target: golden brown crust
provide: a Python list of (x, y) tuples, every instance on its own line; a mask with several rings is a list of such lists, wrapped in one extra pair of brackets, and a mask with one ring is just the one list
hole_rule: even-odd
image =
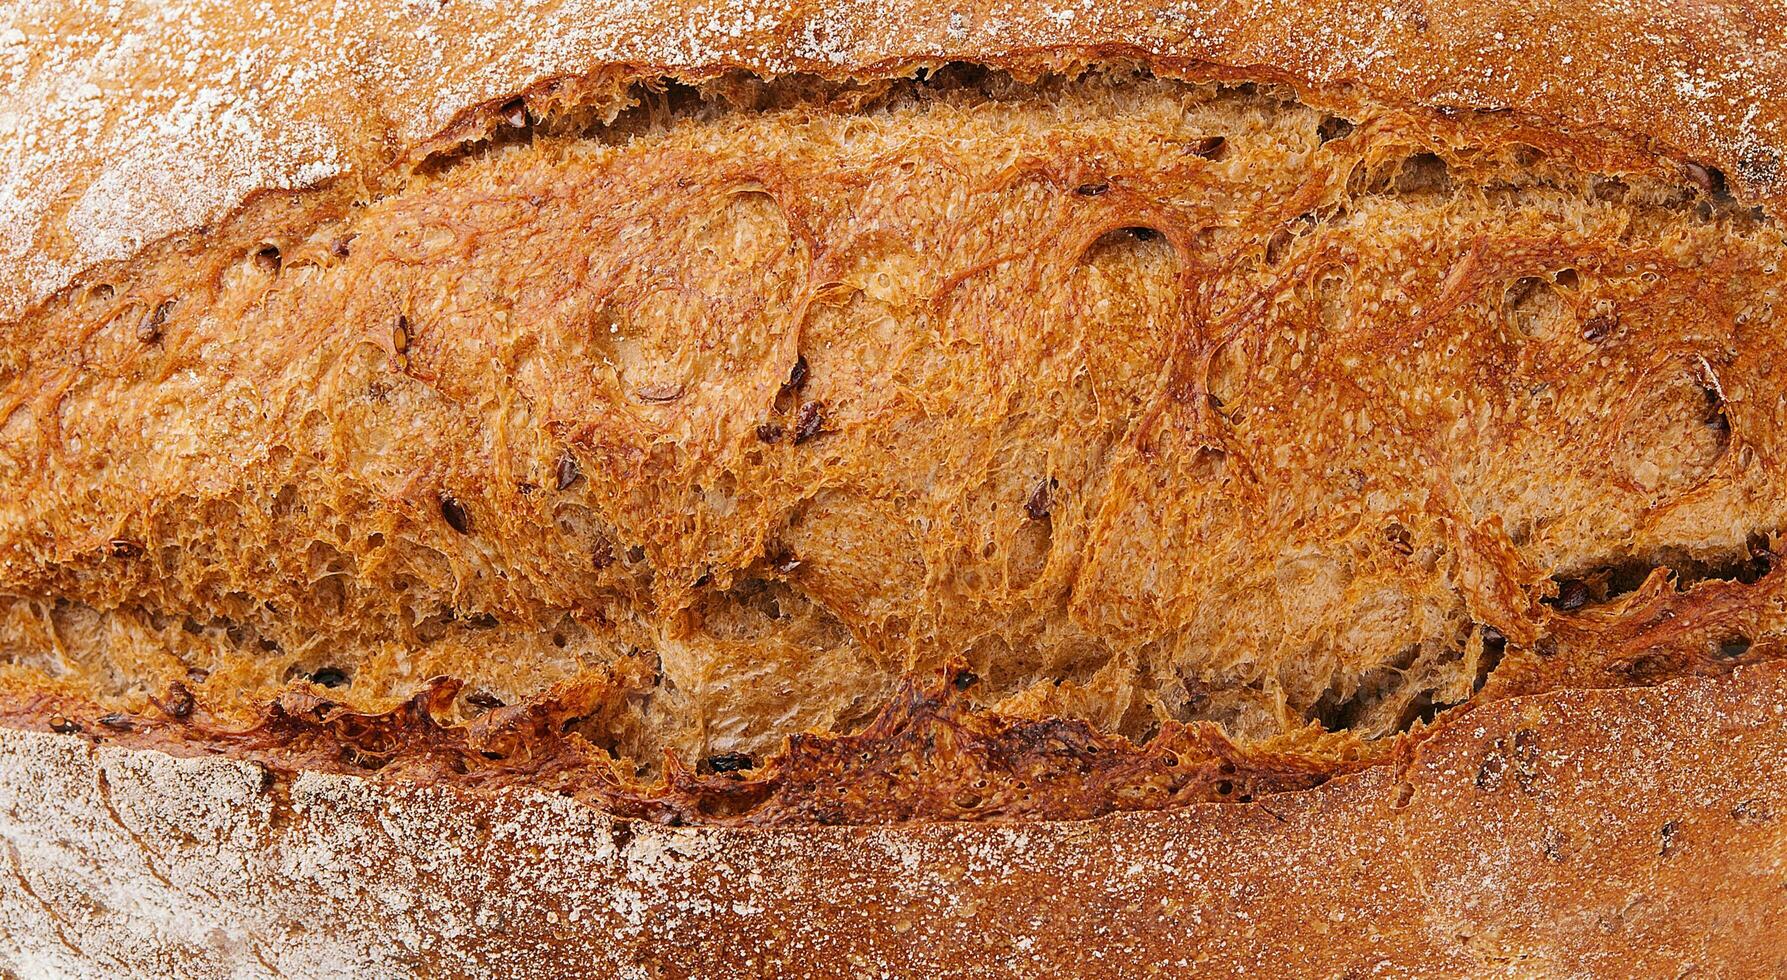
[[(342, 553), (281, 552), (327, 503), (419, 510), (456, 563), (525, 506), (472, 495), (540, 478), (489, 464), (490, 445), (438, 464), (383, 500), (363, 486), (280, 502), (311, 463), (269, 477), (221, 452), (190, 500), (132, 474), (158, 453), (155, 410), (128, 403), (139, 349), (182, 350), (158, 297), (117, 341), (45, 302), (72, 284), (151, 283), (184, 255), (235, 256), (263, 230), (336, 228), (357, 200), (385, 202), (393, 241), (360, 243), (374, 256), (403, 259), (402, 218), (474, 213), (482, 192), (457, 155), (516, 109), (583, 115), (596, 135), (631, 96), (627, 83), (667, 75), (728, 86), (723, 70), (875, 77), (962, 59), (1030, 74), (1089, 62), (1142, 64), (1156, 77), (1292, 84), (1307, 99), (1286, 111), (1366, 110), (1393, 139), (1448, 132), (1467, 153), (1514, 154), (1528, 138), (1559, 154), (1557, 195), (1467, 241), (1439, 234), (1425, 321), (1571, 326), (1569, 354), (1486, 366), (1475, 392), (1542, 392), (1588, 374), (1554, 489), (1589, 500), (1561, 522), (1608, 548), (1545, 550), (1498, 523), (1522, 479), (1493, 469), (1545, 456), (1549, 443), (1510, 445), (1468, 501), (1450, 474), (1427, 489), (1453, 519), (1360, 531), (1362, 561), (1445, 579), (1442, 646), (1374, 667), (1397, 675), (1441, 658), (1459, 700), (1481, 684), (1492, 642), (1511, 654), (1473, 702), (1423, 729), (1437, 701), (1361, 702), (1370, 672), (1292, 700), (1225, 680), (1284, 721), (1416, 730), (1418, 739), (1260, 760), (1207, 729), (1160, 728), (1145, 750), (1062, 715), (1125, 690), (1105, 672), (1011, 695), (1015, 718), (952, 714), (947, 701), (909, 696), (909, 713), (856, 736), (802, 738), (759, 779), (683, 771), (672, 755), (657, 789), (580, 783), (611, 759), (559, 730), (518, 739), (542, 765), (480, 787), (466, 735), (433, 727), (426, 695), (403, 728), (289, 694), (273, 720), (236, 737), (204, 732), (186, 745), (300, 770), (289, 783), (246, 763), (85, 748), (80, 740), (0, 731), (0, 793), (11, 879), (0, 877), (0, 929), (29, 938), (7, 969), (78, 973), (100, 960), (256, 970), (535, 974), (547, 953), (593, 972), (1085, 972), (1282, 969), (1318, 974), (1616, 974), (1694, 966), (1723, 975), (1780, 973), (1784, 679), (1773, 658), (1781, 629), (1773, 441), (1784, 427), (1764, 390), (1779, 337), (1777, 231), (1720, 193), (1775, 210), (1787, 196), (1787, 16), (1759, 3), (1682, 13), (1608, 1), (1566, 14), (1415, 2), (1385, 8), (1313, 2), (1276, 7), (1110, 3), (1013, 11), (1002, 5), (826, 4), (795, 9), (551, 3), (520, 11), (453, 2), (335, 13), (202, 2), (108, 15), (51, 3), (0, 15), (0, 63), (10, 70), (0, 160), (0, 314), (23, 333), (6, 356), (12, 409), (81, 373), (102, 395), (84, 404), (106, 435), (70, 485), (92, 490), (108, 446), (125, 447), (112, 478), (153, 503), (137, 510), (71, 498), (8, 504), (21, 542), (5, 556), (8, 635), (38, 637), (58, 656), (113, 644), (160, 660), (146, 677), (187, 670), (176, 651), (209, 643), (299, 658), (243, 624), (256, 616), (327, 627), (343, 606), (362, 634), (399, 621), (384, 585), (309, 604)], [(641, 595), (675, 593), (678, 628), (702, 617), (751, 637), (728, 612), (800, 599), (773, 588), (796, 568), (866, 651), (912, 582), (857, 559), (875, 549), (847, 533), (889, 522), (895, 505), (859, 492), (857, 522), (807, 530), (799, 557), (747, 528), (722, 579), (770, 568), (751, 594), (692, 600), (710, 573), (595, 548), (561, 569), (546, 546), (427, 569), (523, 623), (452, 608), (410, 628), (444, 632), (462, 659), (490, 646), (518, 659), (595, 578), (615, 604), (579, 606), (576, 629), (604, 630)], [(471, 397), (521, 375), (519, 359), (470, 370), (443, 337), (515, 339), (483, 324), (444, 332), (438, 316), (292, 317), (267, 323), (375, 329), (354, 399), (401, 405), (415, 380)], [(1132, 438), (1136, 497), (1204, 478), (1207, 379), (1166, 376), (1200, 399), (1161, 399)], [(550, 426), (558, 487), (650, 471), (653, 434), (581, 405)], [(173, 523), (257, 521), (264, 554), (218, 560), (266, 592), (155, 578)], [(747, 831), (627, 829), (592, 809), (514, 789), (561, 788), (619, 812), (669, 820), (866, 822), (968, 816), (1029, 818), (1005, 826)], [(298, 365), (310, 333), (273, 334), (267, 370), (193, 368), (222, 346), (193, 343), (192, 402), (221, 405), (230, 385)], [(1116, 575), (1073, 600), (1078, 619), (1165, 621), (1144, 582)], [(694, 175), (800, 218), (849, 206), (747, 181), (764, 174), (736, 166)], [(561, 723), (628, 702), (610, 691), (571, 705), (496, 709), (480, 725)], [(35, 722), (114, 678), (103, 658), (10, 715)], [(845, 430), (798, 400), (770, 444), (816, 450)], [(1306, 553), (1283, 558), (1275, 583), (1288, 601), (1326, 589), (1334, 563)], [(1592, 296), (1629, 306), (1622, 321), (1562, 301), (1576, 263), (1620, 283)], [(419, 784), (339, 776), (386, 760), (387, 736), (418, 755)], [(805, 676), (853, 675), (884, 700), (903, 666), (864, 660)], [(1197, 802), (1233, 776), (1258, 775), (1270, 799), (1218, 807)], [(1006, 511), (1070, 523), (1028, 471)], [(1385, 362), (1426, 340), (1397, 314), (1368, 339)], [(647, 656), (599, 660), (619, 691), (650, 688)], [(685, 385), (650, 378), (625, 393), (649, 412), (684, 399)], [(648, 196), (660, 170), (566, 184)], [(1638, 525), (1650, 577), (1635, 583), (1613, 538)], [(1601, 176), (1643, 183), (1641, 208), (1595, 198)], [(1146, 232), (1187, 255), (1196, 229), (1163, 214)], [(1551, 234), (1582, 196), (1596, 212), (1579, 242)], [(401, 643), (367, 659), (389, 678), (415, 680)], [(81, 399), (57, 397), (45, 426), (79, 434)], [(826, 232), (787, 218), (778, 233), (818, 257)], [(1059, 770), (1061, 791), (1030, 807), (1009, 792)], [(1043, 175), (1067, 196), (1109, 193), (1072, 169)], [(1185, 809), (1058, 824), (1033, 819), (1182, 804)], [(1432, 190), (1403, 145), (1396, 193)], [(1138, 728), (1157, 707), (1121, 703), (1099, 722)], [(354, 268), (336, 289), (346, 311), (375, 292)], [(1153, 469), (1161, 432), (1191, 438), (1177, 463)], [(765, 280), (797, 279), (774, 249), (751, 253)], [(864, 699), (836, 693), (826, 720), (845, 730)], [(588, 727), (602, 750), (630, 730), (619, 716)], [(1163, 756), (1190, 745), (1198, 765), (1162, 779)], [(1383, 764), (1303, 792), (1367, 752)], [(791, 617), (817, 634), (847, 630), (804, 606)], [(1358, 255), (1326, 239), (1317, 261), (1360, 268)], [(1008, 753), (994, 777), (950, 757)], [(503, 583), (462, 584), (471, 568), (500, 570)], [(317, 240), (303, 247), (345, 259), (350, 243)], [(1357, 236), (1385, 249), (1393, 220)], [(324, 435), (378, 431), (338, 417)], [(1223, 346), (1199, 337), (1206, 373)], [(685, 545), (667, 523), (648, 542)], [(1041, 733), (1067, 750), (1032, 752)]]
[(1038, 821), (1088, 818), (1116, 811), (1166, 809), (1197, 801), (1238, 803), (1310, 786), (1391, 758), (1387, 748), (1363, 756), (1345, 734), (1283, 739), (1271, 744), (1239, 746), (1208, 721), (1194, 726), (1169, 723), (1145, 747), (1072, 718), (1006, 718), (973, 704), (965, 692), (974, 676), (958, 666), (932, 682), (909, 681), (860, 733), (797, 733), (772, 757), (718, 756), (691, 770), (670, 753), (656, 781), (639, 779), (630, 759), (617, 760), (573, 731), (613, 705), (623, 678), (611, 677), (527, 703), (492, 710), (468, 725), (442, 724), (462, 684), (437, 677), (406, 703), (381, 713), (361, 713), (300, 690), (287, 690), (251, 726), (227, 727), (176, 684), (144, 714), (110, 711), (86, 701), (38, 693), (0, 696), (0, 726), (86, 736), (97, 744), (160, 750), (181, 757), (223, 756), (255, 762), (283, 779), (310, 770), (489, 792), (506, 788), (555, 792), (621, 817), (676, 826), (698, 824), (768, 827), (958, 820)]
[(1204, 975), (1375, 976), (1778, 976), (1787, 966), (1783, 888), (1787, 672), (1766, 666), (1639, 689), (1567, 692), (1491, 704), (1444, 728), (1407, 761), (1248, 805), (1201, 804), (1176, 812), (1113, 815), (1096, 821), (755, 831), (620, 823), (576, 802), (519, 790), (492, 795), (315, 773), (276, 783), (251, 764), (90, 746), (81, 738), (0, 731), (0, 800), (7, 874), (0, 874), (0, 967), (28, 975), (241, 975), (711, 976), (720, 975), (1130, 976), (1159, 971)]
[[(1130, 737), (1200, 719), (1252, 740), (1324, 726), (1372, 739), (1408, 728), (1469, 697), (1504, 653), (1511, 668), (1593, 684), (1605, 638), (1679, 670), (1773, 655), (1781, 580), (1737, 567), (1771, 562), (1768, 530), (1787, 522), (1772, 452), (1783, 409), (1764, 396), (1779, 349), (1779, 239), (1768, 222), (1630, 145), (1546, 132), (1497, 114), (1410, 113), (1367, 102), (1324, 112), (1278, 86), (1168, 82), (1123, 66), (1030, 82), (959, 65), (917, 82), (863, 86), (724, 78), (700, 89), (634, 90), (640, 106), (589, 129), (573, 107), (516, 106), (491, 139), (436, 157), (401, 186), (339, 216), (328, 192), (273, 202), (12, 327), (0, 444), (0, 601), (8, 683), (82, 691), (127, 710), (177, 680), (217, 711), (252, 715), (289, 680), (308, 677), (354, 711), (381, 711), (436, 673), (466, 680), (469, 714), (613, 667), (628, 679), (591, 740), (637, 762), (773, 751), (787, 733), (860, 726), (910, 672), (963, 655), (986, 680), (977, 694), (1009, 716), (1069, 716)], [(1672, 569), (1634, 603), (1630, 567)]]
[(766, 74), (874, 75), (949, 61), (1044, 63), (1136, 54), (1164, 73), (1199, 65), (1276, 75), (1310, 89), (1357, 89), (1389, 104), (1514, 109), (1565, 129), (1618, 132), (1654, 142), (1670, 155), (1721, 167), (1741, 196), (1762, 204), (1787, 195), (1787, 70), (1787, 15), (1763, 0), (1681, 8), (1613, 0), (1556, 9), (1486, 2), (1369, 4), (1316, 0), (1271, 5), (1125, 0), (1087, 4), (938, 3), (933, 0), (846, 0), (794, 5), (768, 0), (720, 6), (568, 0), (530, 5), (410, 4), (322, 5), (292, 0), (245, 9), (227, 0), (103, 8), (41, 0), (0, 13), (0, 63), (8, 67), (0, 156), (0, 317), (13, 317), (96, 264), (125, 259), (149, 242), (217, 221), (258, 192), (336, 182), (377, 187), (394, 163), (416, 159), (472, 107), (493, 105), (559, 80), (675, 75), (694, 79), (733, 66)]

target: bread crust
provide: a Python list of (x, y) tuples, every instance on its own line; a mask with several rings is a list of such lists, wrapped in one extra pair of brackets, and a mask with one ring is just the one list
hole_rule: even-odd
[[(304, 771), (288, 783), (254, 764), (88, 745), (81, 737), (0, 731), (0, 809), (11, 876), (0, 876), (0, 931), (17, 940), (0, 964), (24, 974), (299, 972), (538, 976), (552, 962), (562, 975), (1001, 974), (1273, 971), (1289, 975), (1612, 975), (1698, 968), (1729, 977), (1785, 972), (1782, 809), (1787, 677), (1774, 665), (1643, 688), (1567, 691), (1495, 701), (1451, 717), (1398, 762), (1265, 800), (1070, 822), (756, 831), (624, 824), (578, 802), (512, 788), (493, 793)], [(329, 208), (400, 181), (417, 162), (488, 127), (490, 110), (520, 95), (595, 105), (639, 77), (711, 78), (724, 70), (872, 77), (962, 58), (1022, 70), (1131, 57), (1158, 73), (1286, 81), (1315, 101), (1512, 110), (1559, 132), (1618, 142), (1720, 169), (1739, 198), (1774, 210), (1787, 198), (1787, 14), (1762, 2), (1664, 11), (1610, 0), (1566, 14), (1491, 4), (1371, 6), (1311, 1), (1271, 7), (1115, 2), (1059, 9), (925, 3), (779, 5), (545, 3), (523, 11), (458, 3), (316, 13), (323, 5), (183, 3), (113, 15), (48, 1), (0, 16), (8, 115), (0, 124), (0, 321), (130, 262), (168, 236), (197, 235), (257, 198), (328, 184), (315, 198)]]
[(1446, 726), (1404, 761), (1249, 805), (1197, 804), (1183, 810), (1060, 822), (809, 828), (787, 831), (669, 827), (618, 821), (570, 799), (519, 789), (492, 794), (309, 772), (287, 783), (251, 763), (91, 745), (83, 738), (0, 730), (0, 796), (6, 867), (0, 878), (0, 968), (25, 976), (405, 975), (511, 977), (1226, 975), (1320, 976), (1780, 976), (1787, 968), (1783, 895), (1787, 670), (1768, 665), (1641, 689), (1572, 691), (1489, 704)]
[(1606, 0), (1561, 9), (1493, 2), (1356, 4), (1342, 0), (1299, 0), (1269, 5), (1147, 0), (1052, 5), (924, 0), (836, 0), (792, 5), (768, 0), (723, 5), (556, 0), (532, 5), (410, 4), (323, 5), (287, 0), (244, 9), (228, 0), (189, 0), (116, 9), (39, 0), (0, 14), (0, 53), (8, 112), (0, 124), (0, 321), (17, 316), (101, 264), (126, 261), (152, 242), (216, 223), (258, 194), (332, 183), (373, 188), (472, 125), (469, 113), (562, 83), (599, 89), (666, 74), (692, 80), (735, 68), (767, 75), (808, 72), (828, 77), (892, 75), (956, 59), (1017, 68), (1133, 56), (1163, 75), (1213, 68), (1278, 79), (1331, 96), (1352, 89), (1389, 105), (1513, 110), (1566, 131), (1622, 134), (1677, 158), (1719, 167), (1740, 197), (1774, 206), (1787, 194), (1787, 15), (1763, 0), (1677, 7)]

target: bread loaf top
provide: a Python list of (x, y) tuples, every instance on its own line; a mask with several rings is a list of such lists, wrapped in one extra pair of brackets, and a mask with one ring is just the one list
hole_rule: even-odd
[[(1760, 12), (1699, 30), (1614, 8), (1562, 24), (1486, 9), (1358, 15), (1304, 4), (1263, 16), (1107, 5), (1063, 11), (831, 9), (753, 18), (747, 11), (387, 9), (338, 24), (222, 9), (173, 10), (167, 30), (50, 9), (55, 39), (22, 48), (43, 79), (79, 77), (65, 50), (130, 61), (70, 136), (110, 147), (97, 167), (15, 146), (46, 193), (37, 257), (79, 268), (109, 247), (116, 258), (8, 322), (0, 442), (0, 669), (10, 721), (261, 758), (276, 765), (474, 782), (548, 782), (619, 811), (670, 819), (874, 821), (935, 817), (1070, 816), (1298, 789), (1377, 759), (1451, 707), (1567, 687), (1647, 683), (1776, 656), (1781, 408), (1764, 396), (1777, 355), (1782, 243), (1770, 217), (1779, 72), (1761, 64), (1736, 82), (1673, 88), (1667, 62), (1687, 39), (1765, 60), (1745, 39), (1781, 26)], [(1536, 53), (1567, 42), (1558, 71), (1592, 60), (1601, 85), (1572, 93), (1534, 72)], [(9, 276), (29, 303), (68, 278)], [(1744, 125), (1705, 125), (1741, 101)]]
[(920, 0), (686, 2), (554, 0), (525, 4), (446, 3), (326, 4), (282, 0), (245, 7), (229, 0), (176, 0), (110, 5), (33, 0), (0, 13), (0, 320), (12, 318), (104, 263), (118, 263), (168, 235), (198, 233), (256, 195), (338, 181), (374, 190), (400, 180), (407, 165), (491, 122), (485, 110), (518, 96), (570, 99), (598, 108), (628, 80), (669, 75), (693, 81), (733, 68), (770, 76), (808, 71), (829, 78), (889, 75), (955, 60), (1030, 68), (1134, 56), (1165, 76), (1197, 67), (1335, 92), (1351, 90), (1392, 105), (1508, 109), (1569, 132), (1622, 134), (1682, 160), (1720, 169), (1738, 196), (1765, 205), (1787, 196), (1787, 12), (1763, 0), (1674, 5), (1602, 0), (1562, 7), (1489, 2), (1360, 4), (1331, 0), (1254, 4), (1142, 0), (1022, 4)]
[[(93, 959), (231, 971), (539, 973), (551, 954), (596, 971), (1140, 972), (1150, 969), (1615, 973), (1696, 965), (1779, 972), (1783, 643), (1782, 295), (1787, 19), (1774, 5), (1239, 4), (538, 3), (72, 5), (46, 1), (0, 13), (0, 373), (0, 724), (61, 733), (0, 732), (0, 930), (24, 939), (8, 970), (75, 973)], [(810, 826), (1003, 818), (1005, 826)]]

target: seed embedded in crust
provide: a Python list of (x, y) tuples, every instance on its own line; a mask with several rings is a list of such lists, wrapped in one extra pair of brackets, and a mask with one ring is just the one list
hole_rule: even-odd
[(788, 379), (782, 385), (780, 390), (784, 393), (791, 393), (801, 391), (805, 386), (810, 376), (810, 366), (804, 354), (799, 354), (790, 372)]
[(442, 494), (439, 501), (439, 506), (442, 517), (451, 528), (461, 534), (469, 534), (471, 525), (470, 515), (463, 505), (450, 495)]
[(1049, 516), (1052, 509), (1051, 488), (1054, 481), (1045, 477), (1035, 484), (1023, 505), (1026, 515), (1032, 520), (1040, 521)]
[(145, 313), (137, 325), (136, 332), (137, 339), (144, 344), (157, 342), (160, 338), (170, 310), (173, 304), (173, 300), (164, 300)]
[(792, 442), (797, 445), (805, 442), (821, 434), (823, 429), (823, 403), (814, 401), (803, 404), (797, 415)]
[(568, 453), (560, 458), (556, 466), (556, 489), (560, 491), (566, 490), (580, 479), (581, 475), (580, 467), (575, 457)]
[(114, 712), (103, 716), (98, 719), (99, 724), (109, 729), (117, 731), (130, 731), (134, 730), (134, 725), (129, 717), (122, 713)]
[(1689, 178), (1705, 195), (1716, 198), (1728, 195), (1728, 187), (1723, 173), (1719, 169), (1692, 162), (1685, 162), (1684, 168)]
[(483, 690), (478, 690), (465, 695), (465, 701), (470, 705), (488, 710), (506, 707), (505, 702), (494, 694)]
[(1589, 318), (1582, 326), (1581, 335), (1584, 341), (1592, 344), (1598, 343), (1612, 333), (1616, 325), (1616, 321), (1613, 317), (1605, 315), (1599, 315)]
[(169, 683), (166, 699), (156, 703), (163, 712), (176, 719), (185, 719), (191, 715), (195, 706), (194, 697), (188, 688), (178, 680)]
[(756, 434), (759, 441), (768, 444), (772, 444), (781, 440), (784, 434), (784, 428), (779, 424), (771, 422), (760, 424), (756, 429)]
[(1207, 136), (1193, 143), (1189, 148), (1189, 152), (1198, 157), (1215, 160), (1225, 155), (1227, 144), (1226, 138), (1221, 136)]
[(393, 349), (399, 354), (406, 353), (409, 349), (411, 338), (409, 321), (405, 315), (399, 315), (393, 328), (392, 337)]
[(636, 396), (642, 401), (650, 403), (666, 403), (675, 401), (681, 398), (686, 390), (682, 384), (652, 384), (639, 387), (635, 391)]
[(1580, 609), (1590, 601), (1590, 593), (1587, 584), (1580, 580), (1570, 579), (1560, 584), (1558, 596), (1555, 601), (1555, 607), (1564, 612), (1572, 612)]
[(52, 716), (49, 721), (49, 725), (52, 731), (61, 734), (72, 734), (82, 731), (82, 725), (62, 715), (58, 714)]

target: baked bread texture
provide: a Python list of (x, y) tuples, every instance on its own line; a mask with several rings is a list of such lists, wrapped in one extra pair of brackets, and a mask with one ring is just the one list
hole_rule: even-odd
[(392, 6), (350, 12), (190, 1), (128, 11), (49, 4), (0, 15), (7, 92), (0, 246), (0, 815), (12, 880), (0, 880), (0, 969), (38, 973), (541, 975), (1283, 972), (1288, 975), (1609, 975), (1689, 968), (1732, 977), (1784, 971), (1782, 650), (1787, 240), (1787, 17), (1760, 3), (1643, 11), (1610, 0), (1567, 15), (1495, 6), (1103, 3), (1057, 9), (986, 4)]

